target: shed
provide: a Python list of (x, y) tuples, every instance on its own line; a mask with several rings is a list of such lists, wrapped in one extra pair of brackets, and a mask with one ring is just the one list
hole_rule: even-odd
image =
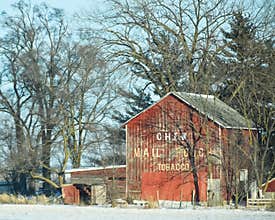
[[(221, 164), (222, 159), (224, 164), (229, 163), (232, 158), (224, 158), (225, 152), (229, 149), (232, 142), (242, 144), (245, 149), (249, 144), (249, 133), (255, 131), (253, 122), (245, 118), (232, 108), (214, 96), (190, 93), (176, 92), (170, 92), (157, 102), (133, 117), (125, 123), (126, 135), (126, 192), (128, 197), (136, 199), (172, 201), (182, 201), (191, 202), (194, 198), (195, 185), (194, 184), (194, 178), (198, 179), (200, 201), (216, 204), (230, 196), (226, 190), (226, 179)], [(246, 169), (250, 166), (244, 160), (242, 168)], [(192, 148), (193, 150), (193, 166), (190, 156)], [(197, 177), (191, 171), (196, 169)]]
[(81, 202), (87, 204), (103, 204), (113, 199), (120, 198), (125, 198), (126, 178), (126, 165), (115, 165), (117, 166), (98, 167), (82, 168), (67, 170), (66, 175), (70, 174), (69, 183), (71, 184), (67, 184), (62, 187), (62, 191), (65, 204), (78, 204)]
[(264, 193), (263, 193), (265, 198), (270, 198), (275, 199), (275, 178), (272, 179), (262, 185), (262, 189), (265, 189), (266, 186), (266, 189)]

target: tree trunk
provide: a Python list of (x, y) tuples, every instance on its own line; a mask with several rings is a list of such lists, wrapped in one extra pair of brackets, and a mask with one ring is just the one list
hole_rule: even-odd
[[(43, 125), (42, 128), (42, 160), (43, 164), (42, 169), (42, 176), (47, 179), (51, 180), (50, 164), (51, 152), (51, 130), (46, 127), (48, 126)], [(51, 186), (46, 182), (44, 182), (43, 185), (43, 189), (45, 190), (45, 194), (48, 195), (50, 194)]]
[(194, 149), (190, 149), (189, 152), (189, 158), (191, 166), (192, 172), (191, 170), (193, 177), (194, 181), (192, 182), (194, 182), (195, 192), (195, 203), (198, 204), (200, 203), (200, 195), (198, 179), (197, 169), (195, 163), (195, 157), (194, 153), (195, 155)]
[(19, 121), (20, 115), (20, 113), (17, 113), (14, 117), (15, 128), (16, 138), (16, 145), (17, 151), (15, 156), (18, 158), (12, 158), (16, 161), (13, 162), (16, 164), (17, 170), (14, 172), (17, 172), (16, 176), (17, 176), (15, 185), (16, 183), (15, 191), (20, 194), (25, 195), (26, 195), (27, 191), (27, 180), (26, 175), (27, 177), (26, 170), (26, 150), (24, 147), (24, 134), (22, 124), (20, 120)]

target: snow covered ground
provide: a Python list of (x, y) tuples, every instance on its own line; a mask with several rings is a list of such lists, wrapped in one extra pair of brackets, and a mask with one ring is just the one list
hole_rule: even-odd
[(275, 212), (261, 211), (241, 210), (212, 208), (188, 209), (150, 209), (128, 208), (116, 208), (86, 207), (59, 205), (51, 205), (47, 206), (39, 205), (0, 205), (0, 220), (72, 220), (125, 220), (170, 220), (174, 219), (189, 220), (258, 220), (275, 220)]

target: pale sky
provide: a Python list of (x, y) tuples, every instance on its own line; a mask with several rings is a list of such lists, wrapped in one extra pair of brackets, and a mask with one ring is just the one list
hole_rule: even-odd
[[(71, 15), (82, 10), (87, 10), (92, 9), (90, 10), (95, 10), (99, 8), (102, 8), (104, 4), (104, 0), (43, 0), (29, 0), (32, 4), (39, 3), (37, 4), (44, 2), (48, 4), (48, 5), (52, 7), (64, 9), (66, 15)], [(5, 11), (9, 13), (11, 12), (11, 8), (10, 5), (19, 1), (15, 0), (0, 0), (0, 12)]]

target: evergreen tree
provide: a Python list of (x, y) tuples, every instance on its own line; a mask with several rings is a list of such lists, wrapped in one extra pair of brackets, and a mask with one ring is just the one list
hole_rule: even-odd
[(231, 22), (230, 23), (230, 31), (222, 30), (225, 48), (221, 56), (217, 58), (220, 62), (219, 69), (222, 79), (217, 91), (222, 99), (237, 110), (246, 117), (254, 121), (254, 125), (247, 125), (248, 128), (255, 127), (259, 129), (259, 139), (255, 136), (255, 142), (251, 147), (251, 155), (247, 155), (248, 159), (252, 162), (255, 177), (259, 187), (265, 181), (271, 178), (275, 175), (275, 153), (272, 147), (272, 143), (275, 125), (274, 105), (275, 103), (274, 91), (275, 87), (274, 58), (275, 53), (274, 40), (271, 36), (263, 36), (258, 33), (266, 33), (261, 31), (261, 27), (257, 26), (251, 22), (249, 16), (244, 16), (242, 11), (235, 12)]
[(125, 147), (126, 134), (125, 136), (125, 130), (122, 126), (122, 125), (134, 116), (141, 112), (148, 107), (153, 104), (153, 101), (150, 94), (146, 93), (143, 89), (139, 88), (135, 88), (133, 92), (128, 92), (124, 90), (121, 89), (120, 94), (126, 99), (125, 103), (126, 109), (125, 108), (125, 113), (121, 113), (121, 112), (116, 110), (112, 116), (113, 120), (114, 120), (119, 123), (119, 127), (115, 128), (114, 127), (113, 133), (118, 133), (116, 140), (111, 143), (111, 144)]
[(252, 23), (250, 22), (249, 17), (245, 17), (241, 11), (239, 11), (234, 13), (232, 21), (229, 23), (231, 27), (231, 31), (229, 32), (228, 32), (223, 29), (222, 28), (222, 32), (225, 38), (224, 43), (228, 45), (228, 53), (229, 57), (235, 59), (236, 57), (239, 62), (245, 62), (249, 57), (253, 57), (253, 53), (251, 55), (252, 49), (249, 45), (253, 45), (255, 42), (255, 29)]
[[(239, 11), (234, 13), (233, 17), (231, 22), (229, 22), (230, 26), (230, 31), (222, 30), (223, 35), (224, 39), (223, 40), (225, 47), (223, 51), (222, 58), (224, 67), (226, 67), (222, 73), (223, 81), (219, 88), (219, 93), (222, 99), (226, 100), (225, 101), (233, 95), (239, 85), (245, 81), (249, 80), (250, 74), (254, 74), (255, 70), (251, 71), (250, 67), (252, 70), (257, 59), (257, 55), (255, 52), (255, 45), (257, 44), (255, 40), (255, 30), (253, 25), (250, 21), (248, 17), (245, 17), (241, 11)], [(231, 100), (231, 105), (239, 110), (239, 107), (235, 100)]]
[(119, 111), (116, 110), (112, 116), (112, 118), (116, 121), (121, 124), (126, 122), (127, 121), (135, 115), (139, 113), (148, 107), (153, 104), (153, 101), (150, 94), (147, 94), (144, 90), (139, 88), (135, 88), (133, 92), (128, 92), (124, 90), (120, 90), (121, 95), (126, 99), (125, 105), (126, 105), (125, 113), (124, 114)]
[[(248, 16), (244, 16), (242, 12), (239, 11), (234, 13), (234, 15), (230, 24), (230, 31), (221, 30), (223, 32), (225, 49), (223, 51), (222, 57), (218, 58), (220, 62), (219, 67), (223, 79), (218, 89), (218, 93), (223, 100), (239, 111), (244, 114), (240, 101), (240, 92), (243, 92), (242, 96), (248, 96), (255, 93), (254, 101), (259, 103), (259, 96), (261, 96), (261, 105), (268, 105), (268, 103), (272, 103), (273, 98), (274, 82), (274, 57), (275, 53), (274, 46), (274, 41), (271, 37), (262, 39), (257, 36), (257, 27), (250, 20)], [(251, 119), (255, 116), (255, 112), (251, 111), (249, 115)], [(247, 106), (252, 110), (253, 110), (253, 106)]]
[(142, 89), (138, 88), (135, 88), (134, 91), (125, 91), (124, 89), (120, 89), (119, 94), (126, 100), (125, 103), (126, 107), (124, 113), (115, 109), (114, 113), (112, 114), (112, 118), (116, 125), (106, 128), (108, 135), (108, 142), (109, 146), (107, 151), (102, 158), (96, 159), (98, 158), (92, 158), (91, 162), (96, 165), (104, 166), (113, 165), (119, 165), (126, 164), (125, 145), (126, 136), (125, 135), (125, 129), (123, 128), (123, 124), (128, 121), (128, 120), (148, 107), (153, 103), (151, 96)]

